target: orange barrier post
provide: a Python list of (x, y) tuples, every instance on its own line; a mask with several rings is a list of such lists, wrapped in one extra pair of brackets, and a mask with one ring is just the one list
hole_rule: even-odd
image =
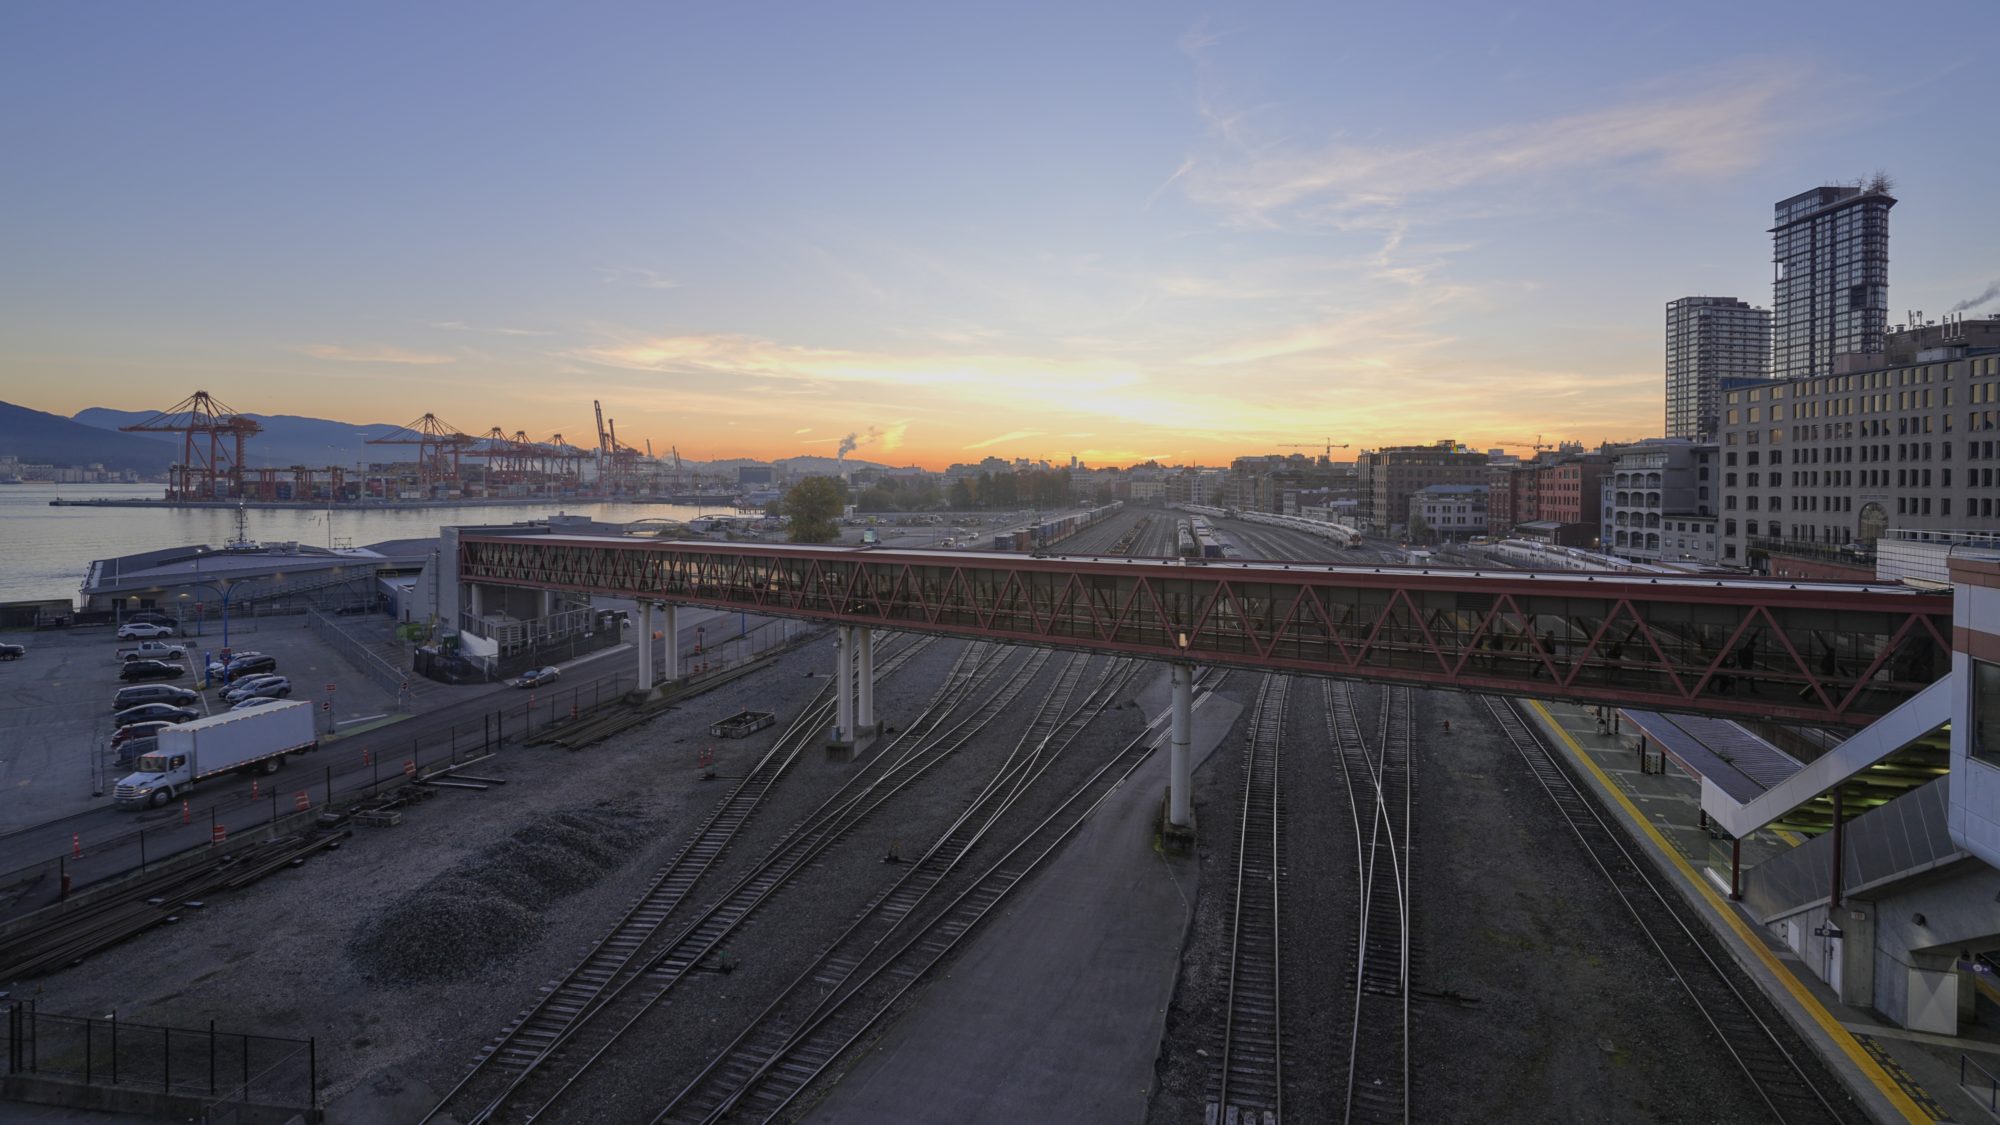
[(371, 765), (371, 756), (368, 750), (364, 749), (362, 752), (363, 765)]
[(188, 801), (183, 800), (183, 824), (186, 825), (190, 823), (190, 806)]
[(259, 796), (259, 782), (257, 779), (253, 779), (253, 788), (252, 793), (253, 799), (257, 799)]
[(81, 859), (80, 832), (73, 835), (73, 858)]
[(413, 759), (406, 759), (403, 770), (406, 776), (414, 777), (416, 773), (416, 766)]
[(309, 810), (311, 804), (308, 792), (305, 790), (299, 790), (295, 799), (295, 809), (301, 812)]
[(219, 845), (225, 842), (227, 833), (227, 829), (225, 825), (217, 824), (212, 827), (212, 837), (211, 841), (212, 845)]

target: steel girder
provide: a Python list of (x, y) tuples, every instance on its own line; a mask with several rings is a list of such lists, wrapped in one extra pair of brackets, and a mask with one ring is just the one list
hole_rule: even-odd
[(460, 580), (651, 599), (782, 616), (1279, 671), (1680, 711), (1856, 727), (1889, 710), (1949, 669), (1951, 596), (1876, 586), (1735, 579), (1725, 581), (1244, 563), (1192, 565), (1166, 560), (1122, 560), (531, 536), (467, 535), (460, 538)]

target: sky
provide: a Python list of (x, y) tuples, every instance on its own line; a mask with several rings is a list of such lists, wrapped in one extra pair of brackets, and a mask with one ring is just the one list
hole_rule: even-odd
[(628, 444), (695, 459), (830, 454), (851, 434), (860, 458), (936, 468), (986, 457), (1218, 464), (1242, 454), (1459, 440), (1480, 448), (1641, 438), (1662, 431), (1664, 304), (1683, 295), (1733, 295), (1769, 307), (1771, 205), (1818, 184), (1892, 175), (1890, 313), (2000, 312), (2000, 240), (1989, 3), (1761, 3), (1731, 7), (1576, 4), (770, 3), (85, 4), (12, 0), (0, 21), (0, 399), (51, 412), (165, 408), (201, 388), (238, 411), (402, 424), (430, 412), (457, 428), (591, 442), (595, 399)]

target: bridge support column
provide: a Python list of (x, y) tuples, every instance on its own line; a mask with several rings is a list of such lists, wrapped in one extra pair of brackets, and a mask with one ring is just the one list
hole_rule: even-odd
[(1172, 700), (1171, 707), (1169, 810), (1168, 828), (1186, 831), (1192, 830), (1191, 767), (1191, 725), (1193, 665), (1177, 662), (1171, 665)]
[(641, 599), (638, 603), (638, 618), (636, 622), (638, 633), (637, 656), (637, 677), (636, 692), (649, 693), (655, 685), (653, 642), (655, 611), (654, 603)]
[(836, 694), (836, 723), (833, 735), (833, 742), (852, 744), (855, 734), (854, 694), (853, 690), (854, 630), (852, 626), (840, 626), (836, 629), (837, 651), (834, 689)]
[[(662, 670), (664, 680), (669, 683), (679, 680), (682, 674), (679, 645), (678, 606), (670, 602), (663, 605), (664, 659)], [(650, 653), (651, 635), (649, 630), (648, 637), (648, 648)]]
[(872, 630), (865, 627), (855, 627), (857, 659), (854, 671), (857, 685), (857, 711), (855, 720), (857, 732), (872, 733), (875, 729), (873, 688), (874, 668), (872, 638)]

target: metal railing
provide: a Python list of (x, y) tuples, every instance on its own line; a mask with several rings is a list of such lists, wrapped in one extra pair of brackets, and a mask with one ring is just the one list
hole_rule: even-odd
[(1979, 1092), (1979, 1087), (1968, 1079), (1968, 1070), (1975, 1071), (1985, 1080), (1984, 1085), (1985, 1107), (1989, 1113), (2000, 1115), (2000, 1079), (1980, 1065), (1961, 1053), (1959, 1086), (1969, 1094)]

